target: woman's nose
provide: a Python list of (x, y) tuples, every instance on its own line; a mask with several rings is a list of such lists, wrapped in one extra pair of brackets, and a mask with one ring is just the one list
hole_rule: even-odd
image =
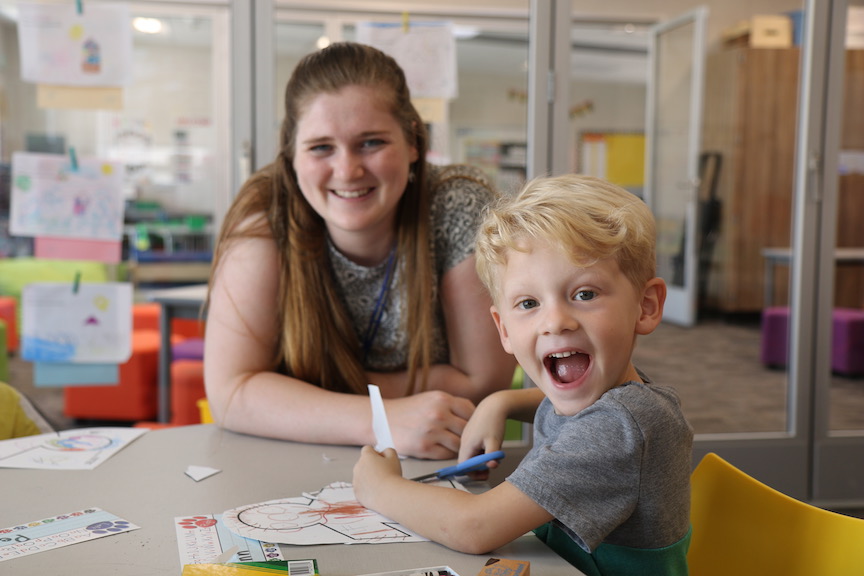
[(358, 178), (363, 175), (363, 165), (360, 156), (349, 151), (338, 154), (335, 161), (334, 171), (339, 178), (345, 181), (349, 181)]

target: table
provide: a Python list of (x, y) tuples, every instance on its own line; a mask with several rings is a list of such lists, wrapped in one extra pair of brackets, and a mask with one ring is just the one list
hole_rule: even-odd
[[(774, 292), (774, 269), (777, 264), (790, 264), (792, 260), (792, 250), (789, 248), (767, 247), (762, 249), (762, 255), (766, 262), (764, 274), (764, 300), (763, 307), (767, 307), (771, 306)], [(848, 264), (855, 264), (864, 265), (864, 248), (836, 248), (834, 254), (835, 262), (837, 265)]]
[[(232, 508), (278, 498), (297, 496), (336, 481), (350, 481), (360, 448), (305, 444), (272, 440), (229, 432), (211, 424), (151, 430), (92, 471), (72, 471), (0, 469), (0, 484), (5, 494), (0, 512), (0, 528), (96, 506), (135, 524), (140, 529), (0, 562), (0, 572), (22, 576), (66, 573), (93, 576), (152, 576), (180, 575), (181, 569), (174, 518), (190, 515), (220, 513)], [(460, 554), (434, 542), (311, 546), (282, 546), (286, 559), (316, 558), (322, 576), (343, 576), (448, 564), (462, 576), (475, 576), (490, 556), (531, 561), (531, 574), (563, 576), (581, 574), (533, 536), (525, 536), (487, 555)], [(456, 461), (403, 460), (403, 473), (408, 477), (427, 473)], [(183, 473), (189, 465), (211, 466), (222, 471), (197, 483)]]
[(195, 319), (202, 317), (201, 307), (206, 299), (207, 291), (207, 284), (203, 284), (174, 288), (150, 291), (148, 299), (161, 305), (160, 324), (160, 335), (161, 339), (158, 372), (158, 410), (157, 421), (162, 422), (169, 422), (171, 417), (170, 399), (172, 350), (171, 345), (171, 321), (175, 318), (190, 318)]

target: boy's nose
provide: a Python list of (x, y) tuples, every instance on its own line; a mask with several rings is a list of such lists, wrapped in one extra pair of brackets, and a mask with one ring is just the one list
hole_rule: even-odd
[(579, 327), (579, 323), (569, 306), (563, 303), (546, 303), (544, 322), (545, 333), (555, 334), (567, 331), (577, 330)]

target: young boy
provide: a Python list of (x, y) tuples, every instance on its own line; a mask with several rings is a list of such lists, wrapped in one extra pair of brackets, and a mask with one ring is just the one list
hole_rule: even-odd
[(653, 385), (630, 361), (637, 335), (651, 334), (661, 320), (666, 291), (664, 280), (655, 277), (654, 220), (645, 203), (625, 190), (593, 177), (569, 175), (533, 180), (514, 198), (506, 198), (489, 209), (477, 236), (477, 271), (493, 298), (492, 312), (504, 349), (513, 355), (538, 388), (496, 392), (480, 403), (463, 432), (460, 459), (500, 449), (507, 417), (534, 422), (534, 446), (510, 477), (493, 489), (478, 495), (404, 480), (398, 458), (391, 449), (381, 454), (366, 446), (354, 470), (354, 488), (360, 503), (427, 537), (464, 553), (488, 553), (531, 530), (586, 575), (687, 575), (692, 433), (673, 390)]

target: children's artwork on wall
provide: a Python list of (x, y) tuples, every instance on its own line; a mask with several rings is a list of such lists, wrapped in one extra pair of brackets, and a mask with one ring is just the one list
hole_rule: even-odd
[[(427, 540), (397, 523), (364, 507), (357, 501), (352, 484), (343, 482), (334, 482), (316, 492), (297, 497), (273, 500), (239, 507), (223, 513), (222, 520), (228, 529), (243, 537), (275, 543), (299, 545), (417, 542)], [(458, 482), (441, 480), (435, 484), (465, 490)]]
[(79, 14), (74, 3), (69, 2), (61, 5), (53, 5), (29, 3), (19, 5), (19, 43), (22, 80), (30, 82), (58, 85), (87, 86), (117, 86), (130, 84), (133, 40), (128, 6), (119, 3), (110, 5), (91, 3)]
[(112, 363), (122, 363), (127, 361), (131, 355), (132, 316), (131, 311), (133, 298), (131, 283), (99, 283), (74, 285), (71, 278), (69, 283), (33, 283), (26, 286), (22, 293), (22, 359), (35, 362)]
[(426, 98), (455, 99), (458, 95), (456, 44), (451, 24), (446, 22), (431, 23), (427, 22), (420, 23), (408, 22), (402, 24), (359, 22), (356, 29), (357, 41), (373, 46), (392, 56), (403, 69), (413, 98)]
[(75, 159), (74, 166), (71, 158), (65, 155), (16, 152), (12, 158), (10, 229), (12, 236), (40, 236), (122, 241), (124, 202), (122, 191), (123, 169), (121, 164), (97, 159)]

